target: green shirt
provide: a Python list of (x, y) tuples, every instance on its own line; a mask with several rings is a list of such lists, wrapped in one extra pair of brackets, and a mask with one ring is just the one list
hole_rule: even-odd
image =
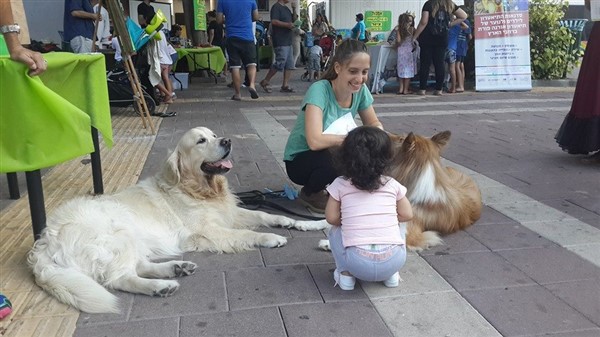
[(337, 101), (331, 83), (327, 80), (320, 80), (310, 86), (305, 96), (294, 127), (289, 137), (285, 148), (284, 157), (284, 161), (292, 161), (296, 154), (310, 150), (306, 140), (305, 127), (305, 110), (308, 104), (314, 105), (323, 110), (323, 130), (327, 129), (334, 121), (350, 112), (354, 118), (358, 113), (370, 107), (373, 102), (373, 98), (366, 85), (362, 86), (358, 93), (353, 94), (351, 108), (342, 108)]

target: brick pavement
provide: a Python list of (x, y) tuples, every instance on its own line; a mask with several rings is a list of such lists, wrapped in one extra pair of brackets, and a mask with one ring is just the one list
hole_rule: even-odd
[[(398, 289), (388, 289), (379, 284), (361, 283), (354, 291), (345, 292), (333, 287), (332, 272), (334, 266), (331, 254), (317, 250), (317, 241), (325, 237), (323, 232), (303, 232), (281, 229), (264, 229), (289, 237), (287, 246), (276, 249), (263, 249), (235, 255), (199, 253), (185, 254), (184, 258), (199, 263), (196, 275), (180, 279), (181, 289), (173, 296), (165, 299), (119, 293), (124, 310), (120, 315), (81, 315), (75, 333), (79, 337), (104, 336), (456, 336), (600, 336), (600, 167), (581, 164), (579, 158), (562, 153), (552, 138), (570, 106), (572, 88), (558, 88), (521, 92), (469, 93), (439, 97), (404, 97), (387, 94), (376, 96), (375, 107), (387, 130), (399, 133), (411, 131), (427, 135), (443, 130), (452, 130), (453, 136), (444, 156), (453, 165), (469, 172), (478, 182), (482, 190), (485, 206), (481, 220), (467, 230), (445, 237), (445, 245), (417, 254), (411, 253), (401, 273), (403, 281)], [(231, 90), (223, 85), (203, 84), (194, 79), (189, 90), (178, 93), (180, 99), (168, 109), (178, 111), (178, 117), (164, 119), (141, 176), (146, 177), (155, 173), (183, 133), (193, 126), (207, 126), (219, 134), (232, 136), (234, 169), (229, 173), (231, 186), (237, 192), (267, 188), (278, 191), (288, 182), (281, 167), (282, 150), (308, 83), (299, 82), (300, 69), (291, 81), (298, 92), (289, 96), (275, 91), (253, 102), (243, 90), (244, 102), (230, 102)], [(294, 202), (281, 203), (300, 213), (306, 211)], [(275, 77), (275, 88), (281, 77)]]

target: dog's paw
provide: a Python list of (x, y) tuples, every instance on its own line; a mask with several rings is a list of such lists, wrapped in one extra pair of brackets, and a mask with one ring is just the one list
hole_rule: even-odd
[(170, 296), (177, 291), (179, 287), (179, 283), (177, 281), (167, 280), (159, 280), (159, 281), (155, 290), (153, 290), (153, 296), (158, 297), (168, 297)]
[(318, 247), (322, 250), (327, 251), (331, 251), (329, 240), (323, 239), (324, 240), (319, 240)]
[(283, 216), (278, 216), (276, 220), (275, 221), (275, 225), (279, 226), (283, 228), (294, 228), (297, 221), (293, 219)]
[(295, 221), (294, 228), (301, 231), (314, 231), (328, 229), (331, 225), (328, 224), (326, 220), (319, 220), (317, 221)]
[(195, 263), (187, 261), (181, 261), (183, 262), (174, 265), (174, 272), (176, 277), (184, 276), (188, 276), (194, 274), (197, 266)]
[(262, 235), (261, 236), (259, 240), (259, 245), (260, 247), (271, 248), (281, 247), (287, 244), (287, 240), (285, 237), (278, 235), (270, 233), (266, 233)]

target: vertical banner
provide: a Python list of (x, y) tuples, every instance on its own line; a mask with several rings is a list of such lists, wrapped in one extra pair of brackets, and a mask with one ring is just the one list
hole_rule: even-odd
[(193, 0), (194, 26), (194, 30), (197, 30), (206, 31), (206, 19), (205, 4), (204, 0)]
[(475, 59), (476, 91), (504, 90), (528, 90), (532, 89), (531, 76), (530, 49), (529, 30), (528, 1), (487, 0), (475, 0), (474, 32), (475, 40)]

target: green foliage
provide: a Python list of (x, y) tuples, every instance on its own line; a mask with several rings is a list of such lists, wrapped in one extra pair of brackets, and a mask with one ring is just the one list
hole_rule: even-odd
[(569, 28), (562, 27), (559, 22), (563, 18), (568, 6), (568, 1), (560, 0), (531, 0), (529, 4), (530, 44), (532, 75), (533, 79), (555, 79), (564, 78), (578, 63), (582, 53), (579, 46), (573, 46), (576, 40)]

